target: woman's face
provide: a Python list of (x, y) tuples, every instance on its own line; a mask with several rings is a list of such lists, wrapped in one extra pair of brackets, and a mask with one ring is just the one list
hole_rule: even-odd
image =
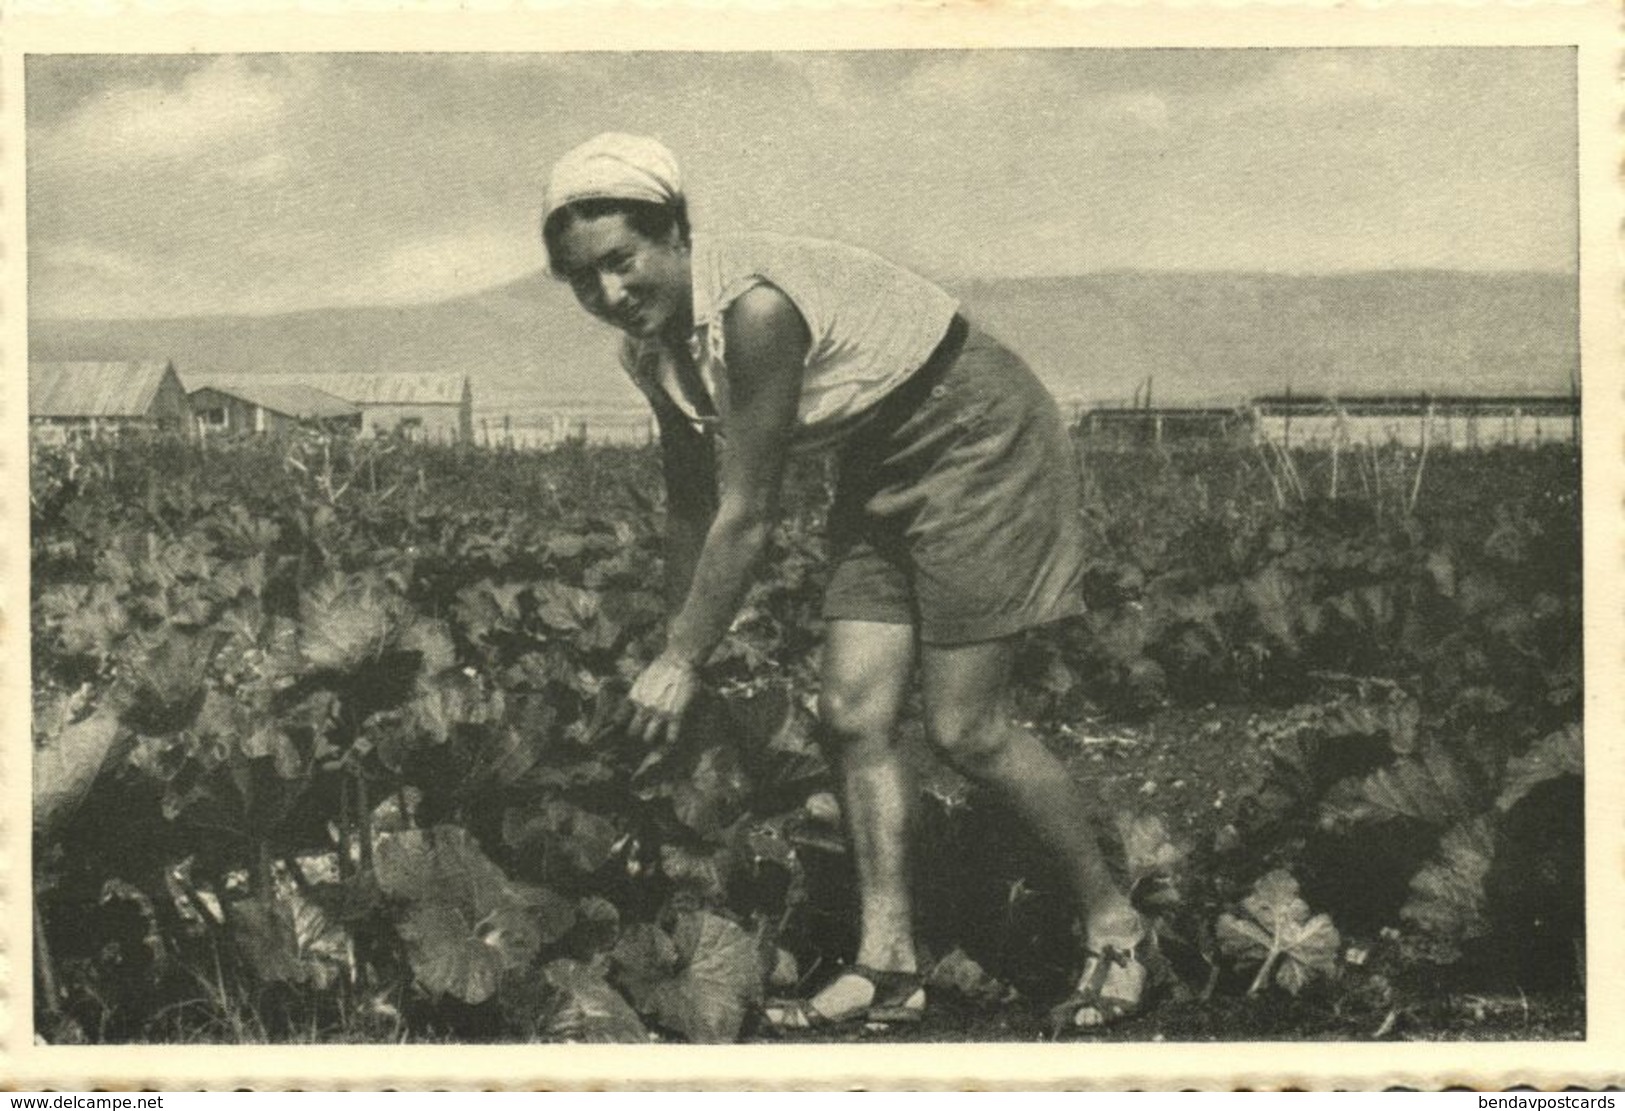
[(616, 213), (574, 221), (559, 238), (559, 250), (553, 269), (570, 284), (578, 301), (587, 312), (633, 336), (643, 338), (656, 336), (669, 327), (686, 328), (691, 308), (691, 282), (688, 250), (674, 229), (662, 240), (649, 239), (632, 228), (623, 214)]

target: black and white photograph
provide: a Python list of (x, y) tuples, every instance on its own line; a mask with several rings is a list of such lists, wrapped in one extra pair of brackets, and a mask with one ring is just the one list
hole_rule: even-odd
[[(26, 436), (29, 736), (28, 848), (10, 866), (12, 893), (31, 890), (31, 945), (10, 955), (14, 980), (30, 972), (34, 1047), (698, 1046), (859, 1053), (875, 1047), (1344, 1043), (1574, 1043), (1597, 1038), (1585, 750), (1598, 760), (1582, 469), (1620, 444), (1586, 437), (1596, 404), (1618, 406), (1618, 356), (1582, 344), (1582, 61), (1573, 42), (1344, 43), (699, 50), (42, 50), (18, 55), (26, 213)], [(24, 368), (7, 364), (20, 434)]]

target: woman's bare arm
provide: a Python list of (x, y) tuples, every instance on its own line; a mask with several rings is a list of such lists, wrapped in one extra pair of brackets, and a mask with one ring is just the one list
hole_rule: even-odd
[(676, 612), (687, 597), (702, 546), (717, 509), (715, 464), (711, 444), (669, 401), (655, 403), (655, 413), (659, 430), (663, 473), (667, 496), (665, 571), (667, 609)]
[(719, 461), (720, 497), (701, 549), (685, 602), (672, 621), (666, 651), (694, 667), (702, 664), (725, 633), (736, 614), (780, 508), (783, 481), (799, 403), (803, 369), (810, 338), (805, 322), (785, 294), (769, 286), (758, 286), (739, 296), (724, 316), (730, 399), (727, 445)]
[[(724, 315), (730, 399), (725, 448), (716, 464), (721, 492), (700, 546), (683, 604), (672, 619), (664, 652), (637, 678), (629, 697), (634, 710), (629, 730), (647, 740), (676, 739), (682, 717), (698, 686), (697, 671), (724, 635), (739, 608), (779, 510), (783, 477), (799, 404), (802, 374), (810, 339), (804, 320), (782, 292), (760, 285), (741, 295)], [(697, 511), (683, 518), (691, 523), (700, 520)], [(683, 473), (680, 468), (667, 470), (669, 477)]]

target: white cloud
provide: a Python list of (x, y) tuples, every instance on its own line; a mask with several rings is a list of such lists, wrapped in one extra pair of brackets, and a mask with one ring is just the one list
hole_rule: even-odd
[(144, 294), (163, 277), (149, 262), (131, 253), (80, 240), (67, 239), (32, 243), (29, 250), (29, 282), (30, 314), (38, 316), (104, 316), (137, 315), (151, 311)]
[[(31, 304), (84, 315), (151, 315), (434, 300), (501, 283), (542, 266), (533, 213), (536, 184), (560, 149), (611, 123), (666, 136), (693, 173), (696, 226), (758, 228), (848, 237), (940, 274), (1074, 271), (1103, 265), (1251, 265), (1277, 269), (1327, 268), (1339, 258), (1411, 259), (1424, 243), (1459, 241), (1459, 258), (1543, 266), (1572, 248), (1572, 107), (1564, 59), (1549, 51), (1293, 50), (1254, 55), (1215, 78), (1205, 53), (1136, 68), (1082, 52), (973, 50), (914, 54), (797, 52), (768, 55), (243, 56), (108, 66), (59, 61), (29, 73), (28, 183)], [(1505, 196), (1520, 200), (1494, 220), (1446, 220), (1450, 212), (1500, 212)]]
[(265, 144), (289, 116), (303, 88), (302, 64), (285, 63), (275, 69), (258, 68), (233, 55), (211, 59), (173, 88), (158, 84), (116, 87), (85, 103), (77, 112), (43, 137), (42, 148), (46, 162), (145, 163), (183, 160), (246, 142), (259, 158)]

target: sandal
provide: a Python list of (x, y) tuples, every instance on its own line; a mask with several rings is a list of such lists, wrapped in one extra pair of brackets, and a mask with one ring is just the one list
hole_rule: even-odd
[[(880, 970), (861, 964), (854, 964), (842, 969), (835, 979), (849, 974), (868, 981), (874, 989), (870, 1002), (836, 1014), (828, 1014), (815, 1008), (811, 999), (791, 999), (770, 1001), (762, 1005), (768, 1028), (776, 1030), (807, 1030), (857, 1024), (893, 1025), (920, 1022), (924, 1011), (924, 979), (921, 973)], [(776, 1019), (771, 1011), (781, 1012)]]
[[(1126, 946), (1104, 945), (1099, 952), (1086, 951), (1086, 960), (1079, 986), (1063, 1001), (1049, 1012), (1052, 1036), (1058, 1037), (1065, 1033), (1101, 1029), (1137, 1012), (1143, 1004), (1149, 972), (1136, 954), (1136, 943)], [(1078, 1022), (1079, 1016), (1088, 1009), (1096, 1013), (1095, 1022)], [(1116, 991), (1107, 992), (1108, 982), (1114, 978)], [(1120, 969), (1122, 973), (1114, 977), (1114, 972)]]

